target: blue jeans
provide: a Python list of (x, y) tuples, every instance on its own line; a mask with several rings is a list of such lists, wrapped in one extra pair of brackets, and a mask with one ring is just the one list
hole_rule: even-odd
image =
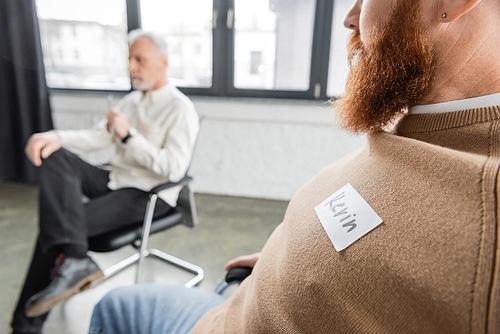
[(187, 288), (183, 286), (155, 284), (141, 284), (114, 289), (106, 295), (95, 307), (90, 326), (89, 334), (169, 334), (188, 334), (201, 317), (209, 311), (224, 302), (226, 298), (216, 293), (195, 288)]

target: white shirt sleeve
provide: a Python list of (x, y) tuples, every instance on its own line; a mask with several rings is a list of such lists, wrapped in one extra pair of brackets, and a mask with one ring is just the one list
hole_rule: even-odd
[(114, 144), (113, 137), (106, 129), (107, 118), (105, 118), (97, 123), (92, 129), (74, 130), (55, 130), (60, 137), (62, 146), (72, 151), (80, 151), (87, 152), (107, 147)]

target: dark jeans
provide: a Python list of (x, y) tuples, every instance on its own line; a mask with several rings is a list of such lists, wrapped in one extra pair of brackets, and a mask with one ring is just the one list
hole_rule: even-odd
[[(149, 197), (147, 192), (134, 188), (125, 188), (113, 191), (108, 188), (109, 172), (86, 163), (75, 155), (64, 149), (60, 149), (44, 160), (39, 169), (40, 190), (39, 201), (39, 234), (27, 276), (16, 307), (11, 325), (15, 333), (40, 333), (44, 322), (48, 314), (37, 317), (27, 318), (24, 313), (24, 305), (31, 296), (45, 288), (50, 282), (50, 273), (58, 253), (56, 246), (66, 244), (81, 246), (88, 250), (87, 239), (122, 226), (142, 222), (145, 212), (146, 204)], [(162, 200), (158, 200), (155, 210), (155, 216), (164, 215), (172, 208)], [(86, 196), (91, 200), (86, 203), (82, 202), (82, 195)]]

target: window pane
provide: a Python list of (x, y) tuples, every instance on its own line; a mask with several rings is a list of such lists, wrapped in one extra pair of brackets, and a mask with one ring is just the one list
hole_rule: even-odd
[(330, 52), (329, 71), (327, 91), (327, 95), (331, 97), (343, 95), (347, 75), (349, 71), (347, 60), (347, 40), (352, 30), (345, 28), (343, 24), (345, 16), (353, 5), (353, 0), (335, 0), (334, 5), (331, 46)]
[(209, 0), (141, 0), (141, 6), (142, 26), (144, 30), (153, 32), (165, 39), (168, 46), (168, 57), (169, 61), (168, 72), (169, 81), (177, 86), (186, 87), (212, 87), (212, 20), (213, 2)]
[(127, 68), (128, 51), (125, 0), (84, 0), (36, 0), (38, 16), (40, 24), (41, 38), (48, 86), (54, 88), (107, 89), (126, 90), (130, 89), (130, 80)]
[(235, 0), (235, 19), (234, 84), (236, 88), (291, 90), (305, 90), (309, 89), (311, 58), (316, 0)]

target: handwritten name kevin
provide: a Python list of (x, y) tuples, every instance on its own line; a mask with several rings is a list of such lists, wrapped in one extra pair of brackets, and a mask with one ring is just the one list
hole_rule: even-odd
[[(355, 216), (356, 218), (356, 214), (354, 213), (351, 214), (348, 207), (347, 207), (345, 202), (339, 200), (345, 197), (345, 192), (346, 191), (342, 192), (331, 200), (326, 203), (325, 206), (329, 206), (329, 210), (333, 212), (333, 217), (340, 223), (342, 223), (342, 227), (349, 227), (347, 233), (353, 231), (357, 226)], [(347, 219), (348, 221), (344, 223)]]

